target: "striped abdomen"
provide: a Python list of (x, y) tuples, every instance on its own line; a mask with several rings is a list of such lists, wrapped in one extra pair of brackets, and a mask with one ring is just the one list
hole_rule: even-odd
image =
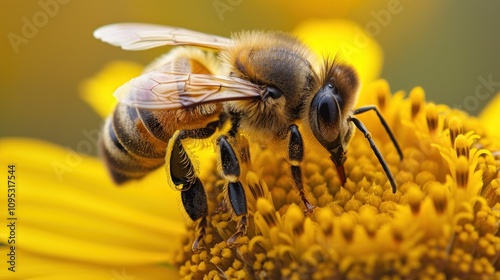
[[(165, 164), (166, 149), (170, 138), (177, 130), (194, 129), (205, 127), (208, 123), (214, 121), (222, 110), (222, 106), (218, 104), (205, 104), (183, 109), (173, 110), (154, 110), (140, 109), (119, 103), (111, 116), (108, 117), (103, 128), (100, 144), (101, 156), (105, 161), (114, 181), (119, 184), (131, 179), (139, 179), (155, 169)], [(152, 63), (145, 71), (162, 69), (161, 71), (176, 73), (212, 73), (217, 66), (211, 55), (195, 48), (176, 48), (165, 56)]]

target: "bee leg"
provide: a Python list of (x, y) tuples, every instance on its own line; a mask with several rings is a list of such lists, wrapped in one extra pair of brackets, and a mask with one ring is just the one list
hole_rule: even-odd
[(236, 240), (240, 237), (245, 235), (247, 230), (247, 215), (243, 215), (239, 221), (237, 225), (237, 230), (227, 241), (228, 246), (231, 247), (237, 245)]
[(200, 179), (196, 176), (194, 167), (183, 146), (181, 140), (187, 138), (207, 138), (214, 134), (216, 130), (218, 122), (212, 122), (204, 128), (193, 130), (180, 131), (174, 135), (173, 144), (171, 154), (169, 161), (169, 170), (172, 181), (181, 192), (181, 200), (185, 210), (192, 221), (199, 221), (196, 229), (199, 233), (192, 246), (194, 252), (201, 250), (201, 241), (206, 233), (208, 210), (208, 205), (207, 198), (204, 187)]
[(201, 251), (204, 248), (200, 244), (204, 237), (206, 233), (207, 223), (207, 218), (205, 215), (204, 218), (203, 216), (198, 224), (196, 229), (199, 233), (197, 237), (193, 242), (191, 250), (196, 253)]
[[(251, 163), (250, 156), (250, 152), (249, 143), (247, 139), (247, 138), (242, 135), (236, 134), (235, 137), (238, 144), (239, 153), (240, 159), (242, 164), (247, 164), (247, 165)], [(221, 202), (216, 209), (216, 213), (225, 212), (227, 211), (227, 205), (226, 198), (223, 198)]]
[(194, 168), (182, 144), (180, 135), (183, 133), (178, 133), (173, 145), (169, 164), (170, 170), (170, 174), (172, 181), (181, 192), (181, 200), (184, 208), (191, 220), (195, 222), (199, 220), (196, 229), (198, 232), (198, 236), (192, 244), (192, 249), (195, 253), (201, 249), (200, 243), (205, 235), (206, 231), (208, 211), (208, 203), (204, 187), (200, 179), (195, 175)]
[(240, 158), (242, 162), (242, 164), (251, 164), (250, 151), (250, 147), (248, 139), (242, 135), (238, 135), (237, 138), (238, 146), (240, 154)]
[(226, 212), (227, 210), (227, 205), (225, 197), (224, 199), (223, 197), (221, 201), (215, 210), (215, 214), (221, 213), (222, 212)]
[(197, 177), (194, 182), (186, 182), (183, 186), (181, 194), (181, 199), (184, 207), (190, 218), (194, 221), (200, 220), (199, 221), (196, 228), (198, 232), (198, 236), (195, 240), (192, 245), (192, 249), (195, 253), (201, 250), (200, 242), (206, 234), (207, 221), (208, 209), (207, 199), (203, 185)]
[(295, 185), (304, 204), (307, 212), (313, 212), (314, 207), (308, 200), (305, 193), (302, 181), (302, 174), (300, 166), (304, 156), (304, 147), (302, 137), (300, 133), (297, 125), (293, 124), (288, 127), (289, 132), (288, 135), (288, 160), (291, 165), (291, 169), (292, 175)]
[(250, 152), (249, 143), (246, 137), (238, 133), (241, 118), (237, 116), (232, 116), (231, 121), (231, 127), (228, 133), (229, 136), (235, 139), (238, 144), (238, 146), (240, 154), (240, 158), (243, 164), (250, 164), (251, 160), (250, 159)]
[(238, 222), (237, 227), (237, 231), (227, 240), (228, 246), (234, 246), (237, 238), (244, 235), (247, 229), (247, 213), (248, 215), (246, 197), (243, 186), (239, 180), (240, 172), (240, 165), (238, 159), (234, 150), (228, 141), (227, 136), (221, 136), (216, 140), (220, 150), (220, 161), (223, 175), (228, 182), (227, 187), (227, 200), (236, 216), (241, 217)]

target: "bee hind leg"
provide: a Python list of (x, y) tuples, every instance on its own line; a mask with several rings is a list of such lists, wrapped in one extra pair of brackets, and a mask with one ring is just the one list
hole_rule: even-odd
[(195, 252), (202, 250), (201, 242), (206, 233), (206, 228), (208, 224), (208, 203), (207, 198), (203, 184), (200, 179), (196, 176), (195, 169), (190, 159), (185, 150), (181, 140), (188, 138), (207, 138), (214, 134), (217, 128), (218, 122), (212, 122), (204, 128), (193, 130), (178, 131), (171, 139), (172, 143), (169, 147), (171, 147), (170, 158), (165, 160), (169, 163), (167, 172), (170, 172), (170, 177), (177, 189), (181, 191), (181, 201), (186, 212), (192, 221), (197, 222), (198, 237), (194, 241), (191, 249)]
[(193, 241), (192, 248), (193, 252), (197, 252), (202, 249), (201, 242), (206, 233), (207, 222), (208, 208), (207, 200), (205, 192), (203, 185), (197, 177), (194, 182), (186, 182), (183, 186), (181, 194), (181, 199), (184, 207), (190, 218), (194, 221), (199, 221), (196, 228), (198, 232), (198, 237)]
[(239, 161), (234, 150), (228, 140), (228, 136), (220, 136), (217, 140), (220, 153), (220, 161), (223, 175), (228, 182), (227, 185), (227, 200), (234, 214), (240, 218), (238, 221), (236, 232), (226, 241), (229, 247), (236, 245), (237, 238), (246, 234), (247, 226), (247, 216), (248, 212), (247, 207), (246, 197), (243, 186), (239, 180), (240, 173), (241, 173)]
[(302, 181), (302, 174), (300, 164), (303, 160), (304, 156), (304, 147), (302, 137), (300, 133), (297, 125), (293, 124), (288, 127), (288, 157), (287, 159), (291, 165), (291, 171), (294, 182), (296, 187), (303, 202), (305, 206), (305, 211), (309, 213), (312, 212), (315, 207), (309, 202), (305, 193)]

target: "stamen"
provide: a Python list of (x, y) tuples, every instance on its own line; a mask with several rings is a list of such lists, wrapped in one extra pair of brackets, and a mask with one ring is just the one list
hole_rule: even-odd
[(486, 200), (487, 201), (489, 206), (492, 207), (496, 205), (498, 203), (500, 203), (500, 178), (499, 178), (492, 180), (484, 189), (482, 195)]
[(448, 192), (445, 187), (436, 184), (432, 186), (429, 190), (429, 195), (431, 198), (435, 209), (438, 214), (440, 214), (444, 213), (447, 208), (448, 204)]
[(434, 133), (438, 126), (438, 120), (439, 118), (437, 108), (435, 104), (431, 103), (429, 103), (426, 107), (426, 115), (427, 125), (430, 133)]
[(423, 201), (424, 195), (420, 189), (416, 186), (412, 186), (414, 187), (409, 188), (407, 193), (405, 196), (406, 201), (409, 205), (411, 209), (413, 214), (416, 215), (419, 213), (422, 201)]
[(361, 225), (363, 225), (364, 228), (367, 234), (370, 238), (374, 238), (379, 227), (380, 226), (377, 219), (373, 218), (376, 217), (378, 211), (377, 208), (373, 207), (362, 207), (359, 212), (359, 221)]
[(457, 157), (463, 156), (467, 159), (469, 159), (469, 151), (470, 149), (469, 144), (469, 140), (462, 134), (461, 134), (457, 136), (455, 140), (454, 145), (456, 151)]
[(416, 119), (415, 118), (420, 111), (425, 105), (425, 94), (423, 88), (419, 87), (416, 87), (410, 91), (409, 98), (411, 102), (411, 113), (412, 119)]
[(469, 176), (469, 164), (467, 158), (464, 156), (460, 156), (456, 164), (456, 182), (458, 187), (461, 188), (465, 189), (467, 187)]
[(461, 134), (463, 134), (463, 126), (461, 120), (457, 117), (452, 117), (449, 122), (449, 126), (450, 140), (452, 145), (454, 145), (456, 137)]
[(277, 226), (278, 222), (276, 218), (276, 216), (274, 212), (274, 207), (266, 200), (261, 198), (257, 200), (257, 210), (260, 214), (269, 228), (271, 228)]
[(390, 87), (386, 80), (381, 80), (376, 83), (375, 89), (377, 98), (377, 104), (380, 109), (380, 110), (384, 111), (385, 108), (388, 100), (390, 97)]
[(316, 211), (316, 215), (315, 217), (318, 223), (319, 224), (324, 235), (330, 237), (333, 233), (333, 212), (328, 208), (321, 208)]
[(288, 209), (286, 213), (287, 218), (284, 222), (285, 226), (286, 227), (294, 234), (292, 235), (298, 236), (302, 235), (304, 232), (304, 213), (296, 204), (292, 204)]
[(342, 234), (345, 240), (345, 241), (350, 242), (353, 240), (354, 230), (355, 223), (352, 217), (347, 215), (343, 215), (340, 217), (340, 221), (339, 226)]

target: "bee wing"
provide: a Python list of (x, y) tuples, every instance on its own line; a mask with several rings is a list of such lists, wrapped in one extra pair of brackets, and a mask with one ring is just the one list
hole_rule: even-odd
[(181, 28), (171, 27), (151, 24), (137, 23), (120, 23), (103, 26), (93, 32), (94, 37), (112, 45), (121, 47), (126, 50), (143, 50), (166, 45), (188, 45), (204, 47), (215, 49), (220, 49), (232, 43), (231, 39), (203, 33)]
[(158, 71), (152, 71), (131, 80), (116, 90), (114, 94), (117, 99), (121, 102), (134, 107), (153, 110), (169, 110), (185, 108), (205, 103), (212, 103), (235, 100), (260, 98), (262, 91), (260, 87), (246, 80), (238, 78), (217, 75), (186, 73), (169, 73)]

